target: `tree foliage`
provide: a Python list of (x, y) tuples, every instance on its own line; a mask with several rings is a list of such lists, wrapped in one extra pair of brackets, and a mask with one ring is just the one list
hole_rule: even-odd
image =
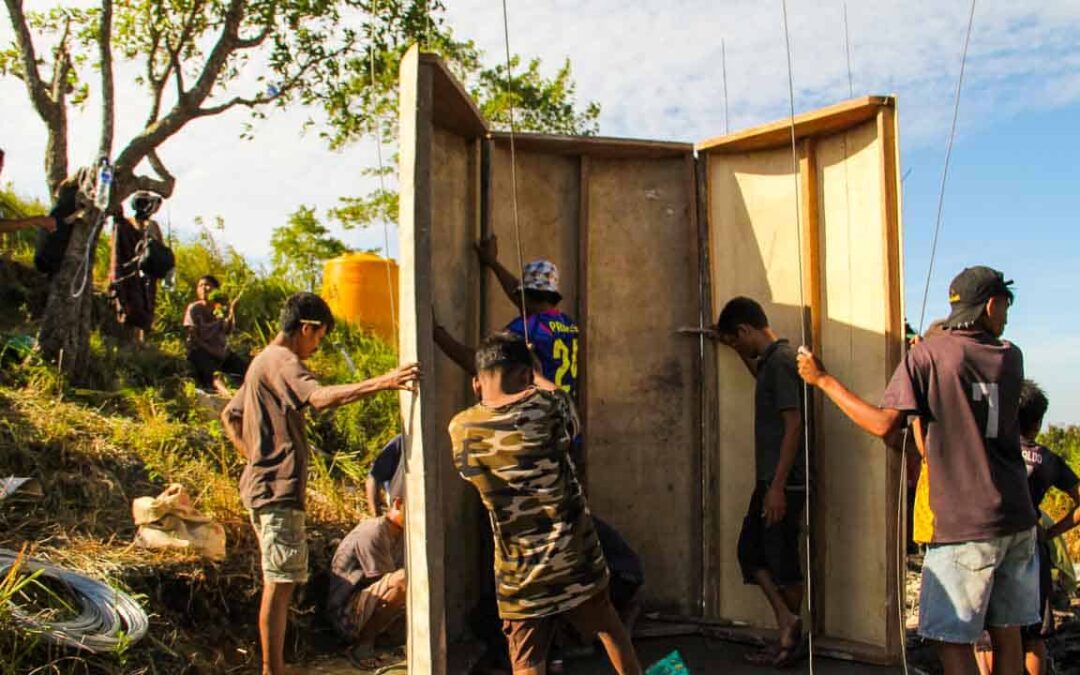
[(271, 238), (273, 275), (296, 287), (315, 292), (321, 281), (323, 263), (329, 259), (345, 253), (348, 249), (344, 243), (330, 235), (328, 229), (321, 224), (313, 207), (301, 206), (289, 216), (287, 224), (273, 230)]

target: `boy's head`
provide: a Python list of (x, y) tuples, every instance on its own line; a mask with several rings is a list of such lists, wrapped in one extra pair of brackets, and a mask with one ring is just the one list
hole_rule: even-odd
[(474, 389), (481, 398), (487, 398), (498, 393), (511, 394), (521, 391), (532, 383), (533, 363), (531, 353), (522, 336), (509, 332), (497, 332), (483, 339), (475, 353), (475, 363), (477, 375), (474, 379)]
[(559, 272), (557, 267), (553, 262), (543, 259), (539, 259), (527, 263), (523, 270), (522, 288), (524, 292), (527, 312), (531, 314), (548, 308), (557, 306), (561, 301), (562, 297), (559, 291)]
[(1033, 439), (1037, 436), (1042, 426), (1042, 422), (1049, 405), (1047, 397), (1043, 391), (1035, 382), (1025, 379), (1022, 385), (1019, 404), (1018, 419), (1021, 435), (1026, 438)]
[(739, 354), (747, 358), (755, 358), (759, 356), (764, 346), (772, 341), (766, 331), (770, 327), (765, 312), (759, 303), (750, 298), (740, 296), (732, 299), (724, 306), (717, 320), (716, 330), (721, 341), (735, 349)]
[(281, 332), (291, 343), (293, 351), (302, 359), (309, 358), (318, 348), (324, 336), (333, 329), (334, 319), (331, 310), (324, 300), (316, 294), (308, 292), (300, 292), (289, 297), (282, 308), (280, 316)]
[(197, 280), (196, 287), (196, 295), (198, 300), (205, 301), (209, 299), (211, 293), (220, 288), (220, 282), (212, 275), (204, 275)]
[(998, 337), (1002, 334), (1007, 323), (1008, 310), (1014, 299), (1014, 295), (1009, 286), (1014, 282), (1005, 279), (1001, 272), (985, 266), (976, 266), (965, 269), (952, 280), (949, 290), (949, 299), (951, 307), (951, 313), (945, 321), (945, 326), (952, 329), (981, 328)]

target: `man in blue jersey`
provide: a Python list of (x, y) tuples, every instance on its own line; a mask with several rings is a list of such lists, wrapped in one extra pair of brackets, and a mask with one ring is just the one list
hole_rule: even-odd
[[(538, 361), (537, 370), (547, 379), (577, 399), (578, 350), (580, 329), (575, 321), (558, 308), (562, 298), (559, 289), (559, 273), (555, 263), (540, 258), (525, 264), (522, 280), (498, 261), (497, 240), (494, 236), (477, 242), (476, 249), (481, 263), (492, 270), (508, 298), (520, 311), (523, 297), (526, 321), (519, 315), (506, 326), (505, 330), (525, 337)], [(475, 375), (475, 351), (459, 342), (440, 325), (435, 324), (434, 340), (446, 355), (468, 372)]]

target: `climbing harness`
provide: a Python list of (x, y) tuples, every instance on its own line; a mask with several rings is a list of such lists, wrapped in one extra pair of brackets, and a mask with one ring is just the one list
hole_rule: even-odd
[(526, 343), (530, 343), (526, 307), (526, 301), (524, 283), (524, 259), (521, 239), (518, 202), (518, 189), (516, 171), (515, 136), (515, 122), (513, 94), (512, 65), (509, 37), (507, 1), (502, 0), (504, 31), (504, 38), (506, 65), (506, 90), (509, 109), (509, 137), (513, 212), (513, 220), (519, 271), (521, 281), (519, 285), (520, 301), (520, 312), (522, 319), (524, 338)]
[[(811, 496), (810, 474), (811, 468), (809, 431), (810, 395), (809, 386), (803, 381), (803, 422), (804, 480), (804, 512), (806, 531), (806, 587), (808, 623), (807, 628), (808, 661), (810, 675), (814, 674), (814, 606), (813, 602), (812, 537)], [(786, 0), (781, 0), (781, 4), (788, 74), (790, 135), (793, 179), (795, 184), (795, 215), (800, 305), (800, 310), (805, 311), (806, 304), (803, 273), (801, 208), (799, 164), (796, 142), (795, 122), (793, 69), (787, 13)], [(806, 345), (807, 341), (805, 315), (800, 315), (800, 326), (801, 344)]]
[(92, 271), (96, 239), (103, 225), (111, 196), (111, 191), (113, 179), (113, 169), (107, 157), (102, 157), (96, 175), (91, 171), (84, 171), (78, 189), (82, 194), (87, 195), (94, 194), (93, 202), (98, 212), (96, 219), (89, 233), (83, 258), (72, 279), (69, 290), (72, 298), (77, 299), (82, 295), (89, 283)]

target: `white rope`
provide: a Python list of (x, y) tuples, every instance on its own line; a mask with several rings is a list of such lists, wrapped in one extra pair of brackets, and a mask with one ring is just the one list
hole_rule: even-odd
[(730, 134), (730, 119), (729, 108), (728, 87), (726, 63), (726, 47), (725, 40), (721, 37), (722, 67), (723, 97), (724, 103), (724, 118), (725, 134)]
[(843, 3), (843, 15), (844, 37), (847, 68), (847, 73), (849, 88), (849, 97), (854, 99), (852, 60), (848, 27), (847, 2)]
[(511, 180), (512, 186), (513, 220), (519, 271), (520, 275), (519, 291), (520, 295), (520, 309), (523, 325), (524, 342), (529, 343), (528, 319), (526, 309), (526, 301), (524, 283), (524, 260), (520, 230), (516, 168), (515, 135), (515, 115), (512, 84), (512, 66), (509, 36), (507, 1), (502, 0), (506, 67), (506, 90), (509, 109), (509, 140), (511, 160)]
[(939, 193), (933, 238), (926, 281), (923, 294), (918, 333), (922, 334), (924, 327), (926, 309), (930, 284), (932, 277), (942, 219), (945, 191), (956, 129), (967, 55), (971, 36), (976, 5), (976, 0), (972, 0), (962, 54), (960, 68), (955, 95), (953, 113), (950, 131), (948, 137)]
[[(800, 308), (799, 322), (801, 339), (801, 344), (806, 345), (807, 339), (804, 313), (806, 305), (803, 274), (801, 216), (800, 181), (795, 129), (793, 69), (787, 13), (786, 0), (781, 0), (781, 4), (786, 53), (789, 91), (789, 112), (793, 178), (795, 183), (795, 210)], [(808, 621), (807, 630), (809, 673), (813, 675), (814, 671), (813, 651), (814, 647), (814, 616), (813, 591), (811, 506), (809, 417), (810, 407), (810, 394), (808, 385), (803, 382), (804, 487), (804, 515), (807, 534), (806, 539), (806, 588)]]

